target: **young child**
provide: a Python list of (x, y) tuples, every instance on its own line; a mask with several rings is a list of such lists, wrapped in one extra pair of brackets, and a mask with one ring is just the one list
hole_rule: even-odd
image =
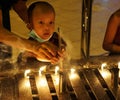
[[(0, 60), (5, 60), (9, 58), (11, 58), (12, 54), (12, 52), (11, 47), (13, 47), (20, 49), (29, 51), (33, 53), (38, 56), (39, 56), (40, 59), (45, 60), (49, 60), (55, 57), (58, 51), (56, 50), (58, 49), (54, 49), (54, 46), (50, 43), (46, 42), (40, 43), (36, 41), (32, 41), (25, 38), (20, 37), (20, 36), (15, 34), (14, 32), (10, 31), (10, 20), (9, 11), (10, 11), (12, 7), (13, 9), (23, 21), (26, 25), (28, 22), (27, 7), (26, 2), (28, 1), (26, 0), (0, 0), (0, 42), (3, 42), (1, 43), (0, 44)], [(8, 46), (6, 45), (12, 46), (10, 47), (6, 47)], [(27, 24), (28, 27), (29, 29), (29, 27)], [(59, 52), (61, 52), (60, 50)]]
[[(29, 34), (29, 39), (35, 41), (42, 42), (46, 42), (46, 41), (50, 42), (55, 45), (56, 45), (56, 48), (53, 49), (61, 49), (65, 50), (66, 44), (63, 39), (61, 39), (61, 43), (59, 43), (59, 39), (60, 39), (57, 33), (55, 31), (54, 33), (55, 27), (55, 11), (52, 5), (51, 5), (47, 2), (41, 1), (37, 1), (39, 2), (35, 2), (30, 5), (28, 9), (28, 16), (29, 22), (29, 26), (31, 29), (30, 33)], [(34, 54), (30, 52), (25, 52), (20, 55), (24, 58), (22, 59), (27, 59), (28, 64), (29, 63), (32, 62), (37, 59), (41, 61), (42, 60), (38, 58), (37, 55)], [(57, 57), (52, 58), (52, 60), (48, 61), (42, 61), (44, 62), (48, 62), (55, 63), (59, 61), (63, 54), (59, 53), (55, 56)], [(61, 45), (62, 47), (60, 47)], [(20, 56), (19, 57), (20, 59)]]
[(108, 55), (120, 55), (120, 9), (116, 11), (110, 16), (110, 17), (108, 22), (105, 35), (103, 43), (103, 49), (111, 53)]

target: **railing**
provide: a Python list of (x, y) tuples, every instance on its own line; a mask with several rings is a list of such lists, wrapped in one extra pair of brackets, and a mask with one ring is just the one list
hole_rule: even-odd
[(82, 3), (82, 20), (81, 18), (82, 22), (81, 20), (82, 24), (80, 25), (82, 25), (81, 40), (81, 51), (82, 57), (85, 57), (83, 58), (87, 60), (89, 58), (90, 54), (90, 40), (91, 26), (91, 22), (92, 8), (92, 0), (83, 0)]

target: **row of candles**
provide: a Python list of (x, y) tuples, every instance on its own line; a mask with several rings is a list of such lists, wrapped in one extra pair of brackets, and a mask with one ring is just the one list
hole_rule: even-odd
[[(39, 91), (45, 91), (41, 93), (42, 96), (42, 93), (46, 93), (49, 92), (48, 85), (45, 75), (46, 71), (46, 67), (48, 66), (41, 66), (39, 69), (38, 73), (40, 73), (35, 77), (36, 81), (36, 83), (37, 87), (41, 90)], [(32, 70), (28, 70), (30, 69), (26, 70), (25, 69), (24, 75), (24, 79), (23, 77), (19, 84), (20, 86), (19, 85), (19, 89), (21, 92), (19, 93), (23, 93), (20, 95), (22, 95), (27, 92), (24, 91), (30, 91), (30, 82), (29, 80), (30, 76), (29, 76), (32, 72)], [(109, 82), (111, 85), (111, 74), (109, 70), (108, 71), (108, 66), (110, 66), (106, 63), (102, 63), (100, 66), (100, 69), (99, 70), (103, 78)], [(53, 74), (51, 75), (55, 86), (56, 86), (56, 91), (60, 92), (59, 91), (60, 79), (60, 67), (58, 66), (56, 66), (54, 70), (52, 72)], [(69, 75), (68, 75), (70, 79), (70, 80), (74, 81), (73, 80), (75, 81), (78, 77), (77, 70), (79, 70), (74, 67), (70, 69), (66, 72), (70, 71), (69, 72)], [(118, 64), (118, 68), (120, 69), (120, 61)]]
[[(42, 72), (46, 71), (46, 66), (42, 66), (42, 68), (41, 66), (39, 70), (38, 73), (39, 71), (39, 76), (42, 76)], [(25, 78), (29, 78), (29, 75), (27, 75), (31, 73), (31, 70), (29, 69), (27, 70), (25, 70), (24, 74)], [(55, 69), (54, 74), (57, 75), (58, 75), (60, 69), (59, 66), (56, 66)], [(75, 69), (73, 68), (71, 68), (70, 71), (71, 74), (74, 74), (75, 73)]]
[[(39, 79), (39, 83), (36, 84), (41, 85), (38, 87), (42, 87), (47, 85), (46, 79), (44, 75), (43, 74), (45, 71), (46, 73), (46, 67), (48, 66), (42, 66), (42, 68), (41, 66), (39, 70), (38, 73), (39, 71), (39, 76), (38, 77), (40, 78), (37, 78), (37, 82)], [(59, 85), (60, 83), (60, 73), (59, 75), (60, 67), (58, 66), (56, 66), (53, 74), (53, 78), (55, 85)], [(25, 85), (27, 86), (25, 87), (30, 87), (30, 84), (28, 80), (29, 78), (30, 73), (31, 73), (33, 72), (29, 69), (27, 70), (25, 70), (24, 75), (26, 81)], [(72, 68), (70, 70), (70, 78), (74, 78), (75, 76), (75, 70), (76, 69)]]
[[(103, 63), (101, 64), (101, 68), (100, 72), (102, 73), (103, 77), (107, 76), (107, 73), (105, 73), (107, 68), (105, 67), (107, 67), (107, 63)], [(41, 68), (40, 66), (39, 72), (39, 76), (42, 76), (42, 72), (45, 72), (46, 70), (46, 66), (42, 66)], [(27, 70), (25, 70), (24, 74), (25, 78), (29, 78), (29, 75), (27, 74), (31, 73), (31, 70), (29, 69)], [(57, 75), (58, 75), (60, 69), (59, 66), (56, 66), (55, 69), (54, 74)], [(76, 69), (75, 68), (71, 68), (70, 71), (71, 75), (75, 73)], [(118, 69), (120, 69), (120, 62), (118, 62)], [(120, 78), (120, 73), (119, 76)]]
[[(102, 63), (101, 66), (100, 70), (99, 70), (103, 78), (107, 80), (108, 78), (108, 80), (111, 79), (111, 74), (109, 70), (107, 68), (108, 64), (107, 66), (107, 63)], [(46, 70), (46, 67), (48, 66), (42, 66), (41, 68), (40, 66), (39, 72), (39, 76), (37, 77), (41, 77), (39, 79), (39, 85), (41, 86), (45, 86), (46, 83), (47, 85), (46, 80), (43, 74)], [(58, 82), (60, 82), (60, 78), (59, 74), (60, 68), (59, 66), (56, 66), (54, 72), (54, 80), (56, 85), (57, 85), (61, 84)], [(76, 75), (76, 70), (78, 69), (72, 68), (70, 70), (69, 78), (71, 79), (75, 79)], [(25, 79), (29, 79), (29, 75), (31, 72), (31, 70), (25, 70), (24, 75)], [(118, 64), (118, 68), (120, 69), (120, 61)], [(120, 76), (120, 70), (119, 72), (119, 78)]]

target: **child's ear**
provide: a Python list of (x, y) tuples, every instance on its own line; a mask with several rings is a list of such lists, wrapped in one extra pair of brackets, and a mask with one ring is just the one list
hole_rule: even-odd
[(29, 23), (27, 23), (26, 26), (29, 30), (32, 30), (32, 25)]

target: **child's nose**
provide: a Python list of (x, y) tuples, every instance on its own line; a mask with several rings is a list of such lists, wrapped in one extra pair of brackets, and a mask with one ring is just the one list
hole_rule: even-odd
[(49, 29), (50, 26), (47, 24), (45, 24), (45, 29)]

